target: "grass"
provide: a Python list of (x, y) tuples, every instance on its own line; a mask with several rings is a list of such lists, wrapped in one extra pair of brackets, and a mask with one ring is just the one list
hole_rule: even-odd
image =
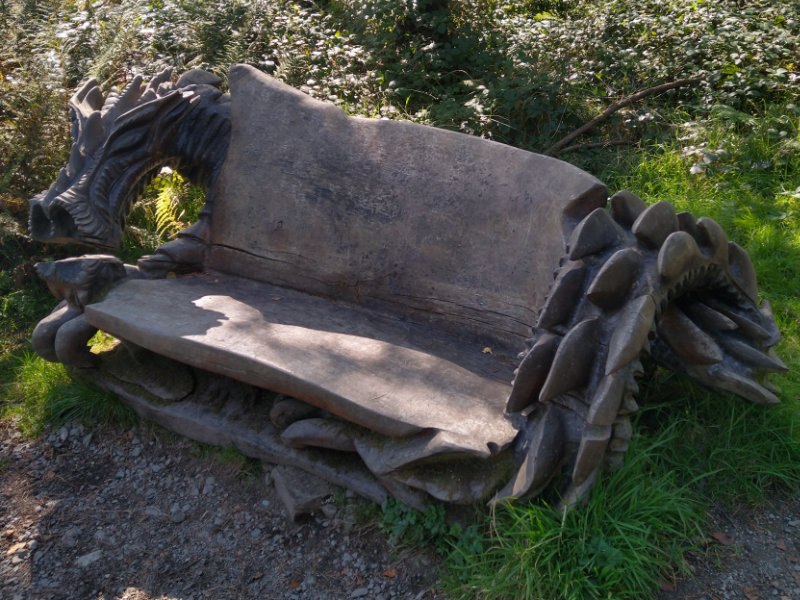
[(84, 383), (71, 376), (61, 364), (48, 362), (34, 355), (26, 353), (17, 358), (17, 364), (11, 371), (14, 379), (3, 383), (3, 395), (2, 418), (14, 420), (18, 428), (28, 437), (37, 437), (47, 430), (65, 423), (76, 422), (92, 425), (113, 424), (130, 429), (136, 422), (135, 414), (114, 395), (103, 391), (95, 386)]
[(685, 557), (689, 551), (705, 552), (710, 538), (706, 525), (708, 507), (715, 501), (734, 506), (758, 504), (798, 486), (800, 479), (800, 417), (796, 405), (769, 407), (751, 405), (735, 398), (709, 393), (689, 383), (666, 381), (657, 384), (662, 399), (641, 410), (625, 465), (600, 479), (585, 507), (563, 513), (541, 502), (499, 506), (484, 525), (483, 552), (471, 553), (457, 547), (450, 557), (443, 581), (450, 596), (461, 599), (636, 599), (653, 597), (661, 581), (686, 576)]

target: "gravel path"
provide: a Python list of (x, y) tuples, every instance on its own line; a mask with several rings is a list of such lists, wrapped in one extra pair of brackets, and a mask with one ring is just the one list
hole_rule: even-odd
[(195, 457), (197, 445), (162, 432), (149, 433), (85, 431), (82, 426), (66, 427), (40, 440), (27, 442), (6, 422), (0, 428), (0, 598), (14, 600), (78, 598), (139, 600), (158, 599), (337, 599), (341, 598), (433, 600), (439, 596), (431, 589), (438, 571), (435, 557), (421, 553), (399, 556), (388, 548), (383, 535), (360, 531), (353, 514), (363, 504), (355, 498), (332, 503), (317, 517), (301, 517), (300, 523), (289, 522), (273, 488), (264, 484), (262, 477), (242, 476), (240, 471), (215, 459)]
[(796, 497), (776, 501), (773, 505), (762, 510), (749, 509), (735, 514), (719, 506), (711, 514), (711, 528), (707, 534), (712, 553), (718, 556), (718, 564), (706, 558), (695, 558), (691, 565), (695, 580), (682, 582), (673, 589), (665, 590), (659, 600), (800, 600), (800, 500)]
[[(435, 588), (438, 562), (435, 556), (421, 552), (399, 554), (389, 548), (383, 535), (356, 524), (358, 511), (366, 505), (360, 499), (343, 497), (325, 506), (321, 514), (290, 523), (273, 487), (261, 476), (243, 475), (240, 469), (211, 458), (198, 456), (196, 444), (148, 426), (138, 433), (110, 429), (87, 431), (81, 426), (68, 426), (37, 441), (26, 441), (8, 422), (0, 424), (0, 598), (6, 600), (71, 599), (169, 600), (212, 599), (399, 599), (432, 600), (444, 598)], [(718, 562), (697, 556), (692, 565), (695, 579), (674, 585), (665, 582), (659, 600), (800, 600), (800, 497), (778, 501), (769, 509), (733, 513), (717, 508), (708, 535)]]

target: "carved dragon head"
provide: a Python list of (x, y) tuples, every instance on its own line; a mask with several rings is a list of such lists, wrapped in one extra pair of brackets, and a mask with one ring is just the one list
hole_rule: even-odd
[(115, 249), (119, 246), (128, 209), (142, 189), (164, 164), (170, 164), (196, 184), (208, 186), (216, 175), (226, 153), (230, 130), (229, 96), (219, 91), (220, 78), (204, 71), (196, 70), (186, 72), (176, 83), (170, 82), (171, 70), (167, 69), (144, 85), (140, 76), (135, 77), (120, 94), (112, 93), (104, 98), (97, 81), (91, 78), (69, 101), (73, 143), (69, 161), (50, 188), (31, 198), (29, 227), (32, 238), (42, 241), (58, 243), (76, 242), (103, 249)]

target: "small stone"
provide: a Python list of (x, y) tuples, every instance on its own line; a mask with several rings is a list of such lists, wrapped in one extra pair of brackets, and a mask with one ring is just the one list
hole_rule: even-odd
[(69, 434), (69, 430), (64, 426), (59, 429), (58, 434), (58, 439), (62, 442), (66, 441), (66, 438), (67, 440)]
[(202, 491), (203, 494), (206, 495), (212, 492), (213, 490), (214, 485), (215, 481), (214, 477), (209, 476), (206, 480)]
[(362, 587), (356, 588), (351, 594), (351, 598), (359, 598), (365, 596), (369, 593), (369, 589), (367, 587), (363, 586)]
[(326, 503), (321, 506), (321, 512), (329, 519), (334, 518), (338, 511), (335, 505), (330, 503)]
[(82, 531), (79, 527), (73, 526), (68, 529), (64, 534), (61, 539), (63, 544), (68, 547), (74, 547), (77, 543), (77, 538), (81, 535)]
[(84, 436), (82, 440), (82, 444), (84, 447), (88, 447), (91, 442), (92, 438), (92, 433), (90, 432)]
[(158, 518), (163, 516), (163, 514), (157, 507), (153, 507), (151, 506), (146, 508), (145, 509), (145, 514), (151, 517)]
[(76, 559), (74, 564), (78, 567), (83, 568), (87, 567), (92, 564), (98, 560), (102, 557), (102, 550), (97, 550), (90, 553), (81, 556)]
[(102, 545), (112, 547), (116, 545), (116, 541), (112, 534), (104, 529), (98, 529), (95, 533), (93, 537), (96, 542)]
[(800, 520), (793, 520), (788, 522), (788, 525), (792, 527), (800, 527)]
[(180, 509), (173, 509), (170, 513), (170, 518), (173, 523), (180, 523), (184, 521), (186, 517), (186, 515), (184, 511)]

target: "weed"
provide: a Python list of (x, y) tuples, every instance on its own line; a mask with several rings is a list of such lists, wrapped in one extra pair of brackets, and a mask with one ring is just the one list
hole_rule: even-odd
[(390, 497), (382, 503), (379, 524), (380, 529), (388, 535), (390, 543), (410, 547), (431, 547), (439, 554), (448, 555), (455, 550), (459, 555), (463, 553), (475, 554), (482, 550), (482, 539), (478, 532), (478, 526), (474, 524), (465, 527), (457, 522), (449, 522), (444, 504), (430, 504), (422, 512), (412, 508)]

